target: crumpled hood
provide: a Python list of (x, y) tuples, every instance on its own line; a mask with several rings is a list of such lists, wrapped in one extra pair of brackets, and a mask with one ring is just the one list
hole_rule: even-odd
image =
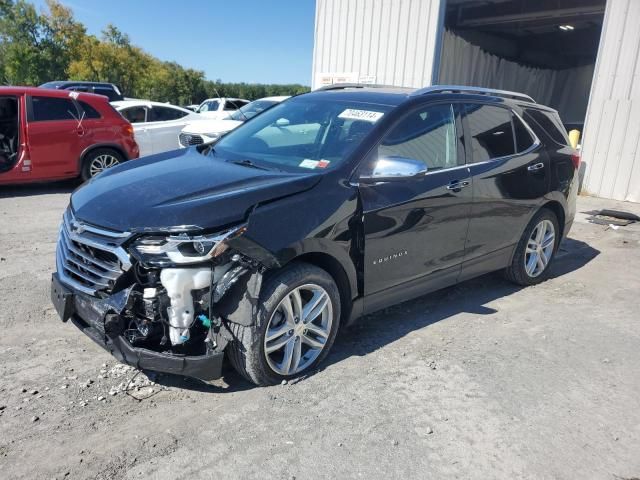
[(198, 134), (217, 133), (224, 133), (232, 130), (244, 122), (229, 119), (221, 120), (213, 120), (207, 119), (205, 120), (200, 120), (186, 125), (181, 132), (185, 133)]
[(139, 160), (133, 160), (104, 172), (75, 191), (70, 199), (76, 218), (91, 224), (119, 231), (144, 232), (179, 231), (216, 228), (244, 221), (249, 210), (257, 204), (298, 193), (310, 189), (319, 181), (321, 175), (309, 173), (289, 173), (262, 170), (229, 163), (217, 157), (201, 155), (194, 147), (150, 156)]

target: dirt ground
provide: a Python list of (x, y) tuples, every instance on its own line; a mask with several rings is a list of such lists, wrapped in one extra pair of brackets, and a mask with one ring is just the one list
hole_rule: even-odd
[(228, 368), (224, 377), (211, 386), (177, 377), (139, 375), (118, 363), (70, 324), (59, 322), (48, 298), (58, 224), (73, 184), (6, 190), (0, 194), (0, 477), (10, 479), (83, 478), (295, 478), (630, 479), (640, 475), (640, 224), (616, 229), (587, 223), (585, 211), (616, 206), (640, 213), (640, 206), (580, 197), (577, 220), (553, 267), (551, 279), (538, 286), (521, 290), (492, 274), (367, 317), (341, 334), (323, 369), (297, 382), (268, 388), (254, 388)]

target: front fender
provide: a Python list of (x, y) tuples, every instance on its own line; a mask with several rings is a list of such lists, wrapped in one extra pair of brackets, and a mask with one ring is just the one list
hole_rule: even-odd
[(268, 269), (280, 268), (301, 256), (311, 254), (325, 255), (331, 257), (339, 263), (347, 276), (353, 297), (358, 291), (356, 263), (358, 254), (355, 246), (358, 203), (356, 190), (347, 184), (340, 184), (333, 179), (325, 178), (334, 188), (319, 188), (319, 185), (308, 191), (256, 207), (249, 216), (246, 234), (229, 243), (229, 246), (258, 262)]

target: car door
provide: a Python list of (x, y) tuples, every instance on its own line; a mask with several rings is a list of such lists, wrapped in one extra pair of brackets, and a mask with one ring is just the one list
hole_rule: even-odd
[(431, 103), (413, 110), (401, 119), (384, 137), (374, 153), (370, 168), (383, 159), (397, 157), (423, 162), (428, 172), (421, 177), (370, 184), (360, 183), (359, 188), (363, 211), (364, 233), (364, 274), (365, 310), (371, 311), (383, 305), (407, 299), (456, 281), (464, 255), (464, 249), (471, 207), (471, 179), (464, 161), (465, 156), (462, 138), (463, 132), (457, 107), (450, 103)]
[(134, 129), (135, 139), (139, 147), (140, 152), (139, 156), (142, 157), (153, 154), (153, 147), (148, 130), (149, 107), (142, 105), (136, 105), (119, 110), (123, 117), (131, 123)]
[(32, 164), (32, 170), (31, 179), (48, 179), (68, 177), (78, 173), (78, 161), (82, 148), (83, 138), (85, 131), (80, 121), (80, 114), (75, 102), (70, 97), (51, 97), (34, 95), (27, 98), (27, 133), (30, 157)]
[(25, 155), (24, 142), (25, 122), (24, 95), (0, 95), (0, 184), (13, 182), (30, 179), (31, 167), (30, 159)]
[(152, 152), (155, 154), (177, 149), (178, 147), (178, 139), (180, 132), (188, 122), (186, 118), (190, 114), (179, 109), (165, 106), (152, 105), (149, 111), (148, 121), (146, 125), (147, 131), (152, 148)]
[(509, 261), (512, 249), (519, 239), (532, 213), (537, 209), (549, 187), (549, 158), (534, 133), (513, 110), (504, 105), (490, 105), (479, 103), (466, 103), (463, 107), (463, 124), (466, 130), (468, 158), (473, 187), (473, 204), (466, 247), (465, 265), (461, 279), (468, 278), (484, 272), (504, 267)]

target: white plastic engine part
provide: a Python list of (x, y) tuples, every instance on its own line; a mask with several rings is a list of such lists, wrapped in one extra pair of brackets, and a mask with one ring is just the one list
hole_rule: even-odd
[(189, 339), (189, 329), (193, 323), (194, 315), (194, 310), (193, 299), (191, 291), (209, 287), (211, 283), (211, 268), (166, 268), (161, 271), (160, 276), (161, 283), (166, 290), (171, 302), (171, 306), (167, 309), (169, 318), (170, 330), (170, 340), (173, 345), (181, 344)]

